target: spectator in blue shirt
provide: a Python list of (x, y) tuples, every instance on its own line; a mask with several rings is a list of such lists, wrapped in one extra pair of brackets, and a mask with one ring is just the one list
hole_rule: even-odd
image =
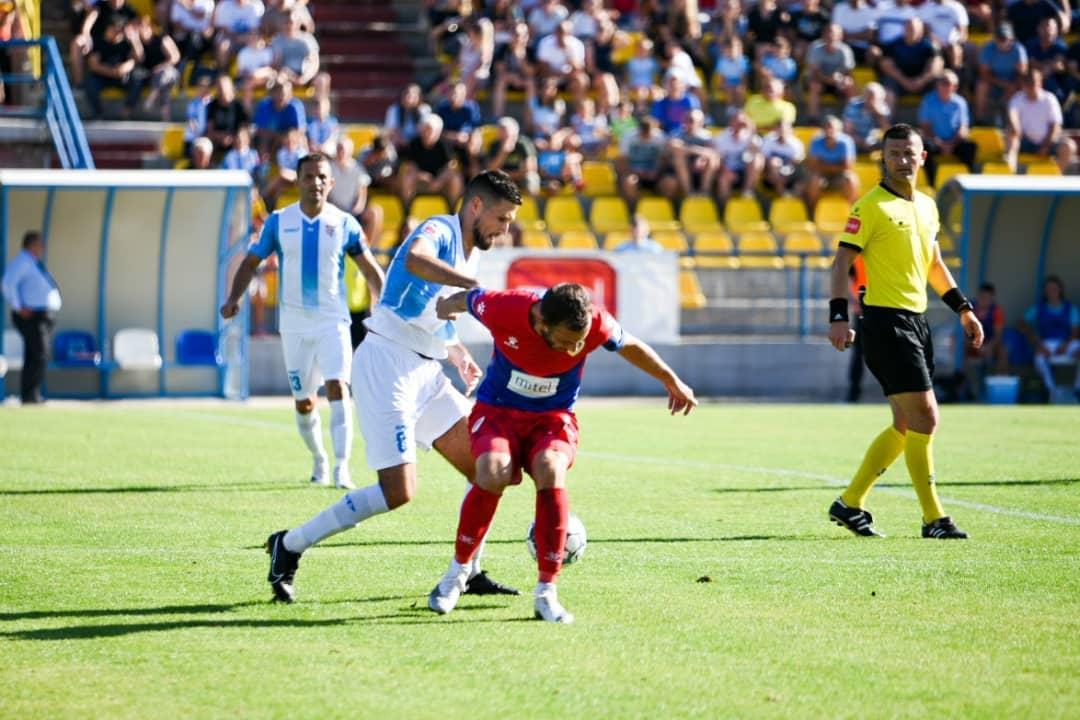
[(319, 99), (315, 106), (316, 110), (315, 115), (307, 124), (308, 147), (313, 151), (321, 151), (332, 155), (336, 150), (340, 134), (340, 125), (337, 117), (331, 113), (330, 98), (324, 96)]
[(466, 176), (471, 178), (479, 169), (470, 167), (471, 163), (482, 154), (482, 137), (479, 129), (482, 124), (481, 108), (477, 102), (468, 98), (468, 86), (463, 82), (453, 83), (449, 97), (437, 104), (434, 111), (443, 121), (443, 131), (442, 136), (456, 152), (459, 160), (466, 171)]
[[(730, 37), (724, 39), (720, 44), (720, 53), (714, 65), (715, 85), (727, 94), (727, 104), (740, 108), (745, 102), (746, 90), (750, 64), (744, 53), (743, 45), (740, 39), (736, 37)], [(665, 132), (669, 132), (665, 126)]]
[[(1066, 364), (1076, 364), (1080, 358), (1080, 311), (1066, 299), (1064, 285), (1060, 278), (1050, 274), (1044, 282), (1044, 292), (1041, 300), (1025, 312), (1020, 328), (1027, 336), (1035, 353), (1034, 364), (1052, 398), (1057, 390), (1051, 365)], [(1074, 382), (1074, 392), (1080, 402), (1080, 370)]]
[(924, 97), (918, 112), (918, 119), (923, 131), (923, 144), (928, 153), (926, 167), (931, 185), (935, 184), (937, 166), (941, 157), (957, 159), (965, 164), (972, 173), (978, 145), (968, 138), (970, 127), (970, 115), (967, 101), (958, 93), (959, 77), (951, 70), (946, 70), (938, 81), (936, 89)]
[(226, 153), (221, 165), (222, 169), (230, 169), (243, 170), (255, 177), (260, 164), (260, 156), (251, 146), (251, 133), (249, 127), (241, 127), (236, 131), (234, 147)]
[(23, 405), (43, 402), (41, 393), (56, 314), (61, 308), (61, 299), (57, 284), (46, 269), (44, 263), (45, 245), (43, 236), (38, 231), (27, 231), (23, 237), (22, 250), (11, 262), (3, 274), (2, 287), (4, 299), (11, 309), (11, 318), (16, 329), (23, 338), (24, 355), (20, 381)]
[(1039, 23), (1036, 37), (1031, 39), (1026, 45), (1030, 65), (1040, 67), (1045, 75), (1050, 74), (1057, 59), (1065, 57), (1068, 52), (1068, 47), (1060, 37), (1058, 21), (1056, 17), (1046, 17)]
[(1024, 47), (1017, 42), (1011, 23), (1003, 21), (999, 23), (995, 31), (994, 39), (986, 44), (979, 53), (979, 77), (976, 84), (975, 105), (976, 121), (986, 122), (990, 121), (988, 113), (992, 110), (996, 115), (1001, 109), (1003, 104), (1019, 90), (1020, 77), (1027, 72), (1028, 56)]
[(651, 236), (651, 229), (646, 219), (639, 214), (635, 214), (630, 239), (622, 243), (615, 248), (615, 252), (642, 252), (655, 254), (664, 253), (664, 247)]
[(833, 115), (826, 115), (822, 125), (822, 132), (811, 141), (807, 156), (807, 166), (810, 173), (806, 187), (806, 200), (809, 207), (813, 208), (824, 191), (840, 191), (850, 203), (854, 203), (859, 194), (859, 182), (854, 170), (856, 155), (856, 148), (853, 139), (843, 132), (841, 120)]
[(857, 152), (866, 153), (878, 149), (883, 133), (891, 124), (891, 109), (886, 102), (885, 88), (877, 82), (869, 82), (865, 87), (861, 96), (853, 97), (844, 107), (842, 115), (844, 130), (855, 141)]
[(276, 81), (270, 97), (265, 98), (256, 106), (254, 114), (254, 124), (256, 128), (256, 147), (263, 153), (274, 153), (289, 130), (296, 129), (306, 133), (306, 113), (303, 103), (292, 95), (292, 82), (282, 76)]
[(670, 74), (666, 77), (665, 84), (667, 93), (665, 97), (653, 103), (651, 115), (659, 121), (662, 131), (669, 135), (678, 131), (682, 126), (686, 115), (692, 110), (702, 108), (696, 96), (686, 94), (687, 86), (683, 79), (678, 74)]

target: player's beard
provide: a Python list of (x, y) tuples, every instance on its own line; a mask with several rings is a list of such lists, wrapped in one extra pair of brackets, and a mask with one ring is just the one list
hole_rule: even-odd
[(489, 250), (492, 246), (493, 242), (491, 237), (483, 235), (475, 225), (472, 230), (473, 234), (473, 246), (483, 251)]

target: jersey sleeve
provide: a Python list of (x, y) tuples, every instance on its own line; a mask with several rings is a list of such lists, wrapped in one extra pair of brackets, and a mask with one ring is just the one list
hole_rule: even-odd
[(434, 218), (429, 218), (418, 225), (411, 239), (412, 243), (421, 238), (433, 245), (437, 257), (442, 260), (447, 261), (453, 258), (454, 252), (454, 236), (452, 228), (444, 221)]
[(839, 245), (861, 252), (865, 247), (870, 238), (872, 216), (867, 212), (869, 208), (865, 205), (862, 198), (852, 206), (843, 231), (839, 240)]
[(353, 256), (363, 254), (368, 247), (365, 238), (363, 231), (358, 221), (350, 215), (346, 214), (344, 222), (345, 244), (344, 249), (346, 253)]
[(606, 350), (614, 352), (622, 348), (625, 343), (626, 335), (620, 323), (609, 313), (603, 309), (599, 309), (598, 317), (594, 318), (594, 324), (601, 339), (600, 343)]
[(253, 254), (264, 260), (273, 252), (280, 252), (280, 246), (278, 240), (278, 232), (279, 214), (276, 212), (271, 214), (264, 224), (258, 239), (249, 246), (249, 253)]
[(520, 290), (507, 290), (497, 291), (474, 288), (467, 292), (467, 311), (491, 331), (495, 332), (512, 324), (515, 319), (520, 319), (522, 312), (528, 314), (528, 308), (539, 299), (534, 293)]

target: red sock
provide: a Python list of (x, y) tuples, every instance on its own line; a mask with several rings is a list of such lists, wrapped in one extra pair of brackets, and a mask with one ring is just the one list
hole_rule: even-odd
[(462, 564), (470, 562), (487, 533), (502, 495), (492, 493), (474, 485), (465, 496), (461, 508), (455, 546), (455, 559)]
[(565, 488), (552, 488), (536, 492), (535, 536), (540, 583), (551, 583), (555, 581), (561, 569), (567, 531), (569, 507)]

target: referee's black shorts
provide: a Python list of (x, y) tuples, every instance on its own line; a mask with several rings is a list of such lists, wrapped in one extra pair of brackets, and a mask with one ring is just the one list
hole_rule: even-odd
[(886, 396), (907, 392), (922, 392), (931, 389), (934, 367), (933, 349), (930, 328), (923, 314), (894, 308), (865, 306), (863, 310), (862, 333), (863, 352), (867, 366), (882, 386)]

